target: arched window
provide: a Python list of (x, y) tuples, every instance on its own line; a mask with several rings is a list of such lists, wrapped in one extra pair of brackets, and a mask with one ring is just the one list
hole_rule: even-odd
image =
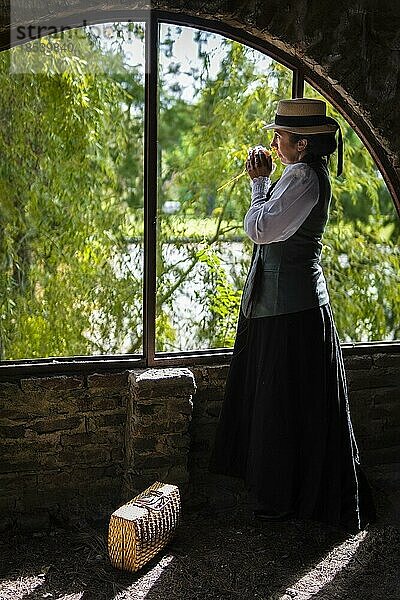
[[(241, 291), (251, 254), (251, 243), (243, 233), (243, 218), (249, 204), (249, 181), (243, 167), (248, 147), (269, 143), (261, 125), (273, 119), (277, 101), (282, 97), (317, 96), (316, 90), (304, 82), (298, 67), (251, 38), (241, 39), (230, 29), (223, 35), (210, 26), (157, 14), (154, 18), (93, 24), (66, 30), (27, 42), (27, 32), (19, 30), (15, 48), (0, 54), (0, 108), (8, 123), (0, 135), (1, 236), (0, 257), (5, 275), (1, 281), (0, 348), (2, 364), (21, 366), (32, 360), (49, 365), (106, 360), (111, 364), (162, 365), (227, 359), (233, 344)], [(333, 180), (334, 201), (325, 241), (324, 263), (341, 340), (347, 342), (397, 339), (400, 308), (396, 285), (400, 259), (396, 244), (400, 235), (398, 219), (384, 181), (366, 148), (339, 113), (345, 140), (345, 176)]]

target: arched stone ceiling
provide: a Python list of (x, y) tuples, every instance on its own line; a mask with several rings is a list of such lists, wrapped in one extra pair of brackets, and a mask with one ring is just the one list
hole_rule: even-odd
[(127, 16), (130, 11), (155, 9), (213, 20), (223, 27), (225, 24), (252, 35), (279, 49), (294, 63), (302, 69), (306, 77), (339, 108), (367, 144), (380, 167), (400, 213), (400, 1), (354, 0), (350, 2), (326, 0), (155, 0), (151, 3), (119, 0), (13, 0), (5, 1), (0, 0), (0, 48), (10, 47), (10, 27), (69, 22), (80, 25), (86, 17), (88, 22), (107, 20), (112, 12), (114, 18)]

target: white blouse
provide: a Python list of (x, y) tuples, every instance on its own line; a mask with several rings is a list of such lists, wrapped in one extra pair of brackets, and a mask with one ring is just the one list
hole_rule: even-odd
[(244, 218), (244, 230), (253, 242), (260, 244), (267, 244), (286, 240), (297, 231), (317, 203), (319, 195), (319, 185), (318, 178), (314, 170), (307, 163), (295, 163), (286, 166), (281, 177), (273, 189), (270, 199), (266, 202), (265, 197), (271, 183), (269, 177), (257, 177), (252, 180), (252, 197), (250, 207)]

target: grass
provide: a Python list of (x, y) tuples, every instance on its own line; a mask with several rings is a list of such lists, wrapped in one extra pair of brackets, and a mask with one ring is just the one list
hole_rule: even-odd
[[(185, 239), (186, 240), (209, 241), (215, 236), (218, 225), (218, 216), (212, 216), (201, 218), (176, 215), (165, 215), (161, 214), (158, 218), (158, 224), (165, 236), (167, 240)], [(236, 241), (244, 239), (243, 222), (239, 220), (223, 220), (220, 225), (220, 239), (227, 241)], [(128, 237), (137, 239), (143, 236), (143, 222), (136, 219), (131, 221), (127, 233)]]

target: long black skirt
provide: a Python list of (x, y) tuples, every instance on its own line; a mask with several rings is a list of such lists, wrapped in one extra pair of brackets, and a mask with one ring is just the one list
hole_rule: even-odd
[(234, 349), (226, 383), (225, 394), (209, 466), (209, 471), (243, 479), (254, 500), (254, 507), (271, 514), (289, 513), (298, 518), (315, 520), (357, 531), (376, 518), (370, 487), (360, 466), (359, 456), (350, 416), (345, 375), (341, 350), (330, 305), (326, 305), (305, 311), (277, 316), (246, 319), (240, 312)]

